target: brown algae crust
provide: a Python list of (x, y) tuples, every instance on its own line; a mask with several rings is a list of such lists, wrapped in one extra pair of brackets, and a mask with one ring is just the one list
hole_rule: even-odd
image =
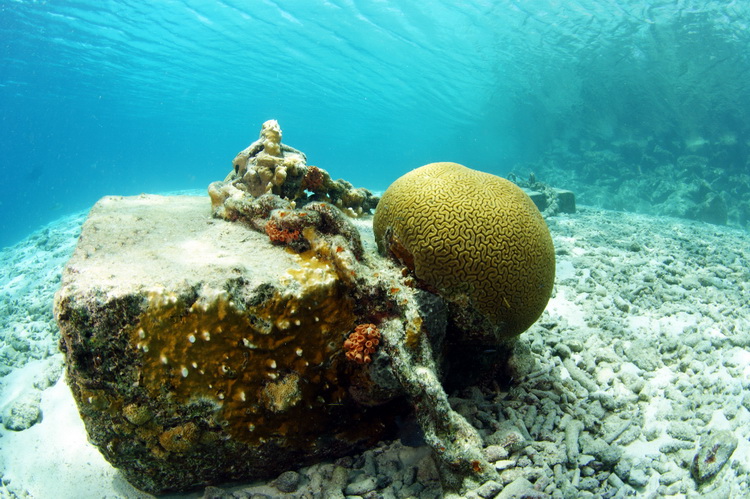
[[(277, 437), (313, 435), (324, 431), (331, 407), (338, 407), (348, 395), (339, 382), (339, 351), (342, 339), (354, 322), (353, 307), (339, 282), (324, 269), (328, 265), (322, 262), (313, 262), (311, 266), (290, 272), (289, 279), (304, 283), (305, 291), (301, 293), (275, 291), (269, 299), (247, 309), (233, 302), (227, 292), (218, 292), (209, 297), (204, 295), (191, 304), (175, 294), (154, 291), (149, 294), (149, 305), (129, 335), (140, 352), (141, 368), (139, 381), (152, 397), (162, 397), (180, 404), (209, 401), (216, 409), (216, 421), (237, 440), (253, 444)], [(318, 277), (305, 280), (308, 273)]]

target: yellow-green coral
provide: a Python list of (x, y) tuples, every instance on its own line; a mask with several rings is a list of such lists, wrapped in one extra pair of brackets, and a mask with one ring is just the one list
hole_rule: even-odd
[(433, 163), (413, 170), (395, 181), (385, 192), (378, 206), (374, 219), (374, 232), (380, 251), (394, 256), (415, 272), (415, 276), (449, 301), (460, 306), (471, 306), (499, 328), (499, 334), (507, 338), (515, 336), (527, 329), (541, 314), (551, 295), (555, 271), (554, 247), (547, 227), (537, 208), (522, 190), (507, 180), (453, 163)]
[(279, 380), (266, 383), (262, 393), (261, 398), (265, 407), (274, 412), (284, 412), (301, 401), (300, 380), (300, 376), (296, 373), (289, 373)]

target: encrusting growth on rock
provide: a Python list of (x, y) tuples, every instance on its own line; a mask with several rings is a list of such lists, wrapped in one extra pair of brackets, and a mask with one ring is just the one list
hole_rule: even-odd
[(372, 355), (376, 352), (380, 339), (380, 333), (377, 327), (373, 324), (359, 324), (344, 343), (345, 354), (348, 360), (361, 364), (369, 364), (372, 360)]
[(283, 228), (279, 227), (273, 220), (269, 220), (265, 226), (265, 231), (271, 241), (277, 243), (289, 245), (300, 239), (301, 235), (300, 230)]

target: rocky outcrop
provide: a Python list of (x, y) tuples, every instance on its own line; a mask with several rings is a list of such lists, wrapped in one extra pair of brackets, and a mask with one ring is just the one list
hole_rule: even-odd
[[(348, 260), (355, 261), (343, 240), (335, 263), (313, 250), (299, 255), (272, 244), (267, 236), (212, 217), (210, 203), (206, 197), (141, 196), (134, 198), (105, 197), (94, 207), (83, 229), (78, 247), (64, 273), (62, 287), (56, 296), (55, 311), (62, 333), (61, 348), (66, 354), (68, 379), (92, 442), (133, 484), (149, 492), (188, 488), (201, 484), (260, 477), (326, 457), (342, 455), (372, 444), (392, 431), (394, 417), (402, 411), (403, 402), (393, 401), (399, 390), (378, 389), (376, 409), (357, 402), (350, 392), (356, 383), (372, 383), (364, 367), (345, 359), (343, 343), (365, 309), (349, 295), (354, 289), (340, 278)], [(382, 363), (366, 368), (383, 371)]]

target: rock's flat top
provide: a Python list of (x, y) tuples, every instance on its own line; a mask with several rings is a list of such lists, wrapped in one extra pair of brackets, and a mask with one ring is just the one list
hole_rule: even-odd
[(79, 293), (94, 289), (118, 296), (137, 288), (154, 286), (175, 287), (181, 283), (192, 284), (200, 281), (209, 284), (226, 282), (227, 278), (241, 276), (251, 283), (273, 282), (289, 269), (298, 267), (293, 254), (272, 245), (265, 234), (260, 234), (241, 225), (212, 218), (209, 197), (140, 195), (131, 197), (107, 196), (96, 203), (83, 227), (78, 246), (64, 274), (63, 286), (69, 285), (73, 279)]

